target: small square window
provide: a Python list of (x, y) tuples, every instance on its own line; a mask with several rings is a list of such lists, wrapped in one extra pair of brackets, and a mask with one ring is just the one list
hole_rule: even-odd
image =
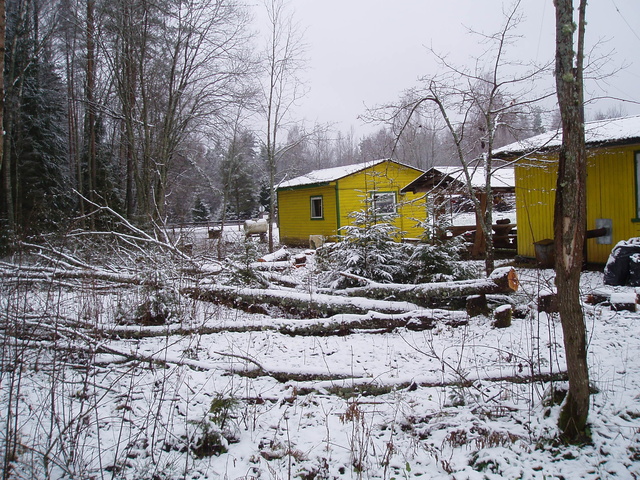
[(321, 196), (310, 197), (311, 219), (323, 219), (323, 197)]
[(386, 215), (391, 215), (396, 213), (396, 198), (394, 192), (381, 192), (372, 194), (373, 206), (375, 215), (383, 216)]

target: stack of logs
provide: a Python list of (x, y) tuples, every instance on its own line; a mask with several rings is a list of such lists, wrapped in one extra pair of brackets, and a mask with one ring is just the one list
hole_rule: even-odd
[[(586, 304), (597, 305), (608, 306), (617, 311), (625, 311), (636, 312), (640, 303), (640, 287), (633, 290), (620, 292), (607, 289), (597, 289), (588, 294), (585, 299)], [(555, 291), (548, 291), (540, 294), (538, 300), (538, 311), (548, 313), (558, 313), (557, 297)]]

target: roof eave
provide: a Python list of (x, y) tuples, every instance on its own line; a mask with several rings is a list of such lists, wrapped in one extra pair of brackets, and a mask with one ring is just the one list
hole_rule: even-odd
[[(495, 154), (493, 158), (504, 160), (512, 160), (518, 157), (522, 157), (530, 155), (555, 153), (559, 151), (562, 145), (551, 146), (538, 148), (534, 148), (527, 150), (500, 152)], [(585, 142), (587, 149), (624, 146), (640, 144), (640, 137), (631, 137), (631, 138)]]

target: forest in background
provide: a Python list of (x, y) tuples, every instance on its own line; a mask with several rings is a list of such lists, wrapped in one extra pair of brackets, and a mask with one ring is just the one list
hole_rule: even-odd
[[(80, 227), (96, 227), (91, 204), (107, 205), (140, 226), (150, 222), (172, 223), (252, 217), (267, 207), (273, 186), (269, 182), (289, 178), (317, 169), (389, 157), (420, 168), (453, 163), (453, 143), (438, 112), (429, 107), (414, 113), (398, 137), (398, 124), (383, 124), (373, 133), (358, 137), (354, 131), (334, 131), (330, 125), (308, 125), (290, 116), (277, 117), (279, 136), (272, 156), (268, 150), (267, 136), (259, 126), (264, 122), (269, 104), (264, 86), (269, 58), (252, 26), (251, 10), (236, 0), (55, 0), (6, 0), (5, 108), (4, 117), (5, 142), (0, 201), (3, 233), (31, 234)], [(494, 147), (543, 131), (545, 112), (512, 112), (496, 135)], [(467, 152), (471, 155), (482, 153), (482, 108), (468, 113), (467, 124), (479, 127), (467, 129)]]

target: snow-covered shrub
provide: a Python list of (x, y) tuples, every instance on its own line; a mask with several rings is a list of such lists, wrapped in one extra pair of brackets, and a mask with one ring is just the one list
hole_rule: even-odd
[(409, 283), (437, 282), (472, 278), (477, 275), (477, 269), (462, 260), (460, 252), (465, 248), (462, 238), (455, 238), (428, 244), (428, 236), (419, 244), (404, 244), (396, 241), (400, 231), (391, 223), (371, 221), (371, 215), (364, 211), (353, 213), (354, 224), (341, 228), (342, 237), (340, 242), (326, 245), (317, 251), (316, 263), (320, 271), (320, 283), (331, 288), (344, 288), (355, 285), (357, 281), (341, 275), (341, 272), (360, 276), (380, 282)]
[(131, 302), (119, 302), (116, 307), (115, 318), (116, 322), (123, 325), (130, 325), (134, 324), (145, 325), (162, 325), (177, 322), (179, 322), (182, 316), (182, 310), (181, 299), (179, 295), (173, 291), (161, 289), (143, 289), (142, 293), (139, 300)]
[(247, 287), (264, 287), (264, 281), (259, 273), (250, 265), (257, 261), (260, 256), (264, 253), (265, 248), (262, 244), (258, 244), (250, 238), (244, 238), (231, 246), (231, 250), (228, 254), (226, 261), (227, 268), (220, 278), (223, 283)]
[(328, 244), (317, 251), (317, 263), (322, 273), (320, 282), (335, 288), (343, 288), (353, 285), (355, 281), (341, 275), (340, 272), (351, 274), (382, 282), (392, 282), (404, 265), (398, 261), (403, 246), (394, 240), (400, 233), (397, 227), (388, 222), (391, 218), (386, 216), (385, 221), (381, 221), (372, 214), (371, 209), (366, 209), (361, 211), (352, 212), (349, 216), (353, 219), (353, 224), (340, 228), (341, 241), (334, 244)]
[(431, 243), (422, 243), (415, 245), (407, 245), (407, 253), (406, 268), (402, 270), (403, 278), (396, 280), (401, 283), (410, 282), (408, 283), (440, 282), (473, 278), (478, 275), (477, 269), (471, 264), (462, 260), (460, 252), (465, 248), (463, 238), (455, 237), (446, 241)]
[(158, 290), (153, 292), (149, 297), (138, 306), (136, 313), (136, 322), (145, 325), (157, 325), (168, 324), (180, 317), (180, 297), (173, 292), (164, 290)]
[(202, 421), (196, 425), (196, 430), (190, 439), (190, 448), (193, 454), (197, 458), (201, 458), (226, 453), (230, 443), (237, 443), (239, 440), (239, 430), (234, 421), (235, 413), (239, 406), (239, 401), (235, 398), (225, 396), (221, 394), (216, 394), (210, 406), (209, 412), (205, 416)]

